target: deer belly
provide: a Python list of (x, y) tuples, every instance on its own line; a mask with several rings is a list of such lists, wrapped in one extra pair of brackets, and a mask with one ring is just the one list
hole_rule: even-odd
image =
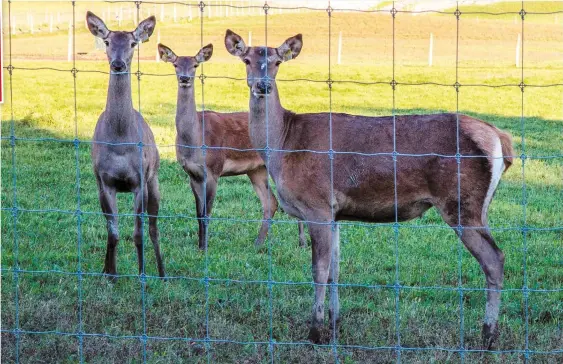
[(263, 165), (262, 159), (257, 158), (252, 159), (242, 160), (237, 160), (227, 159), (224, 164), (221, 174), (223, 176), (233, 176), (248, 173), (246, 172), (252, 171)]

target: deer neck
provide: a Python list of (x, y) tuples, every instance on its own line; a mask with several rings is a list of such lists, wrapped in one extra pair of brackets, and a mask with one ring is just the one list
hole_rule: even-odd
[(196, 108), (194, 85), (190, 87), (178, 87), (177, 102), (176, 121), (177, 137), (179, 144), (194, 146), (202, 146), (202, 126), (200, 122)]
[(135, 115), (133, 107), (131, 91), (131, 78), (129, 73), (125, 74), (116, 74), (110, 73), (110, 78), (109, 83), (105, 114), (105, 119), (114, 133), (113, 135), (124, 135), (129, 134), (137, 128)]
[(260, 98), (256, 97), (250, 91), (249, 114), (249, 131), (251, 142), (254, 148), (260, 149), (268, 147), (272, 149), (282, 149), (285, 132), (285, 128), (284, 117), (287, 112), (281, 105), (277, 86), (274, 81), (272, 92), (264, 97)]

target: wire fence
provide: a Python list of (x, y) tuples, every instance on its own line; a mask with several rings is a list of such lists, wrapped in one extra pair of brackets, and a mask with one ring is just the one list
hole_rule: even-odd
[[(273, 333), (273, 287), (278, 286), (315, 286), (312, 282), (275, 281), (272, 271), (272, 244), (269, 238), (267, 247), (269, 263), (268, 279), (242, 280), (211, 277), (209, 270), (209, 255), (205, 250), (203, 277), (172, 275), (167, 280), (185, 280), (203, 283), (205, 290), (205, 337), (152, 336), (148, 333), (146, 321), (147, 280), (158, 277), (146, 274), (143, 263), (141, 275), (120, 273), (119, 277), (138, 278), (141, 292), (142, 331), (137, 335), (117, 335), (85, 331), (83, 324), (83, 281), (85, 277), (105, 276), (105, 274), (83, 271), (82, 262), (83, 239), (82, 226), (84, 216), (103, 215), (102, 211), (83, 211), (81, 197), (80, 146), (93, 144), (124, 145), (128, 144), (80, 139), (78, 128), (77, 76), (83, 72), (110, 73), (77, 69), (76, 52), (72, 53), (72, 69), (45, 67), (23, 67), (15, 65), (12, 59), (13, 20), (12, 5), (17, 1), (7, 0), (8, 35), (6, 53), (8, 64), (3, 68), (8, 72), (7, 99), (10, 106), (10, 134), (1, 138), (10, 142), (12, 187), (12, 206), (2, 206), (3, 214), (11, 214), (13, 241), (9, 242), (4, 239), (3, 245), (13, 244), (13, 268), (2, 267), (2, 275), (12, 275), (15, 312), (14, 327), (2, 327), (1, 333), (15, 337), (15, 362), (26, 361), (20, 354), (20, 343), (23, 335), (58, 335), (76, 338), (80, 363), (84, 361), (84, 338), (98, 337), (140, 340), (142, 350), (142, 361), (147, 362), (147, 343), (151, 341), (181, 341), (204, 344), (207, 362), (213, 361), (211, 346), (217, 343), (227, 343), (241, 345), (268, 345), (269, 362), (275, 362), (274, 350), (278, 346), (311, 345), (308, 341), (294, 342), (277, 342)], [(524, 76), (525, 21), (530, 14), (563, 14), (563, 10), (550, 12), (529, 12), (522, 0), (520, 12), (460, 11), (458, 4), (456, 11), (434, 10), (399, 10), (393, 1), (390, 9), (376, 9), (332, 8), (329, 0), (326, 7), (272, 5), (272, 3), (213, 1), (209, 2), (155, 1), (105, 1), (109, 4), (122, 4), (134, 7), (130, 17), (140, 20), (142, 16), (166, 4), (176, 4), (188, 7), (190, 16), (199, 14), (202, 47), (205, 43), (204, 24), (209, 17), (203, 16), (205, 9), (214, 9), (215, 14), (244, 13), (263, 16), (266, 41), (268, 47), (268, 19), (272, 12), (309, 11), (326, 12), (328, 27), (328, 78), (324, 80), (298, 78), (276, 80), (280, 82), (310, 82), (325, 83), (329, 94), (329, 150), (323, 151), (305, 149), (291, 150), (271, 148), (267, 139), (265, 149), (243, 149), (202, 145), (154, 145), (158, 147), (179, 147), (200, 150), (204, 157), (209, 150), (222, 149), (265, 152), (266, 156), (266, 168), (270, 169), (269, 155), (273, 153), (315, 153), (328, 156), (330, 164), (331, 192), (333, 196), (334, 157), (340, 154), (352, 154), (370, 157), (389, 156), (393, 158), (394, 178), (395, 222), (379, 224), (393, 229), (394, 243), (394, 282), (387, 284), (363, 284), (334, 282), (327, 284), (331, 290), (337, 287), (356, 287), (391, 290), (394, 294), (394, 315), (395, 327), (400, 328), (400, 293), (408, 290), (457, 292), (459, 296), (459, 347), (409, 347), (402, 344), (401, 331), (396, 329), (394, 346), (349, 345), (340, 343), (334, 329), (330, 344), (317, 344), (332, 350), (335, 363), (340, 361), (339, 351), (345, 349), (357, 349), (394, 352), (396, 361), (401, 362), (403, 353), (421, 351), (440, 351), (458, 354), (462, 363), (467, 353), (481, 353), (487, 350), (467, 348), (464, 338), (464, 296), (470, 292), (488, 292), (486, 288), (465, 287), (463, 283), (462, 259), (463, 245), (458, 243), (457, 287), (402, 285), (399, 272), (400, 229), (452, 229), (445, 225), (400, 225), (399, 220), (397, 186), (397, 165), (399, 157), (429, 157), (452, 158), (457, 161), (458, 195), (458, 225), (455, 229), (460, 235), (463, 229), (481, 229), (483, 226), (463, 226), (461, 220), (461, 159), (466, 158), (484, 158), (480, 156), (460, 154), (458, 117), (455, 155), (402, 153), (397, 150), (394, 129), (392, 152), (372, 153), (348, 152), (333, 150), (332, 142), (333, 84), (346, 83), (361, 85), (388, 85), (392, 91), (392, 113), (394, 125), (397, 114), (396, 89), (402, 85), (418, 86), (428, 85), (452, 88), (456, 91), (456, 113), (459, 117), (460, 89), (465, 87), (516, 88), (521, 89), (521, 154), (513, 157), (521, 160), (522, 200), (522, 220), (519, 226), (490, 227), (494, 231), (513, 231), (521, 233), (523, 252), (523, 286), (519, 288), (504, 288), (501, 292), (517, 292), (523, 294), (525, 339), (524, 347), (489, 351), (494, 354), (512, 353), (522, 354), (526, 362), (535, 354), (547, 355), (555, 361), (563, 355), (563, 349), (549, 350), (535, 350), (529, 346), (529, 293), (562, 293), (563, 288), (539, 289), (527, 287), (527, 235), (534, 231), (563, 231), (563, 226), (551, 227), (530, 226), (527, 222), (527, 203), (526, 166), (528, 161), (562, 158), (562, 154), (546, 155), (527, 155), (526, 150), (526, 119), (524, 111), (525, 91), (529, 88), (546, 88), (563, 86), (563, 82), (546, 84), (525, 84)], [(522, 40), (520, 51), (520, 82), (492, 85), (483, 83), (461, 84), (459, 76), (459, 57), (460, 23), (466, 14), (495, 16), (514, 15), (520, 17)], [(402, 14), (420, 14), (433, 13), (456, 17), (455, 83), (400, 81), (396, 79), (395, 19)], [(392, 20), (392, 79), (383, 81), (332, 79), (333, 59), (331, 45), (333, 36), (332, 21), (334, 12), (388, 13)], [(21, 137), (17, 135), (14, 111), (17, 107), (17, 97), (13, 91), (13, 73), (35, 70), (46, 70), (70, 74), (73, 79), (74, 139)], [(27, 143), (38, 142), (65, 143), (74, 145), (76, 170), (75, 183), (76, 209), (29, 209), (18, 206), (17, 159), (16, 146), (24, 147)], [(269, 321), (268, 341), (240, 341), (211, 337), (209, 327), (209, 287), (212, 282), (267, 285), (268, 291)], [(76, 271), (22, 269), (19, 264), (18, 216), (23, 212), (36, 214), (53, 212), (76, 216)], [(54, 330), (42, 331), (22, 329), (18, 310), (20, 296), (19, 279), (22, 274), (48, 274), (76, 277), (78, 296), (77, 308), (78, 326), (76, 332)], [(202, 69), (199, 79), (201, 83), (201, 107), (203, 138), (205, 142), (205, 80), (209, 78), (228, 79), (241, 82), (247, 79), (228, 76), (207, 76)], [(141, 77), (171, 75), (141, 72), (140, 52), (136, 52), (138, 72), (132, 73), (137, 79), (137, 110), (142, 113), (141, 96)], [(306, 223), (330, 225), (334, 233), (336, 226), (371, 226), (365, 223), (337, 221), (333, 210), (331, 221), (306, 221)], [(73, 50), (76, 50), (76, 24), (83, 15), (75, 13), (77, 1), (68, 1), (73, 10), (71, 14)], [(211, 221), (248, 222), (263, 222), (259, 220), (233, 218), (205, 217), (203, 222), (208, 225)], [(182, 218), (190, 221), (199, 219), (187, 214), (162, 215), (158, 219)], [(144, 224), (148, 214), (120, 213), (117, 216), (132, 217), (140, 216)], [(128, 143), (138, 146), (141, 160), (143, 148), (151, 145), (143, 144), (140, 134), (140, 143)], [(268, 220), (269, 225), (295, 223), (281, 220)]]

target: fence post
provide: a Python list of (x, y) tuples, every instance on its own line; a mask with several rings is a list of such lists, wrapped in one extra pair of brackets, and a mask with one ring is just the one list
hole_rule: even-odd
[(12, 35), (15, 35), (16, 33), (16, 19), (15, 15), (13, 16), (12, 17)]
[(521, 35), (519, 32), (518, 35), (516, 47), (516, 59), (515, 64), (516, 62), (516, 67), (519, 67), (520, 63), (520, 53), (521, 39)]
[(251, 46), (252, 42), (252, 33), (253, 32), (249, 31), (248, 36), (248, 46)]
[(53, 16), (54, 15), (50, 14), (49, 23), (49, 32), (52, 33), (53, 31)]
[(160, 13), (160, 21), (162, 22), (164, 19), (164, 4), (161, 4)]
[(174, 4), (173, 11), (173, 20), (175, 24), (177, 21), (177, 9), (176, 4)]
[(429, 47), (428, 64), (430, 66), (432, 66), (433, 62), (433, 33), (430, 33), (430, 43)]
[(68, 38), (68, 48), (67, 61), (70, 62), (72, 61), (73, 57), (73, 28), (72, 21), (69, 21)]
[[(158, 64), (160, 61), (160, 57), (158, 48), (157, 46), (156, 53), (156, 57), (155, 59)], [(157, 37), (157, 44), (160, 44), (161, 41), (160, 30), (158, 30)]]
[(338, 47), (337, 64), (340, 65), (341, 63), (342, 44), (342, 31), (339, 32)]
[(34, 23), (33, 14), (30, 14), (29, 17), (29, 25), (31, 34), (34, 34)]

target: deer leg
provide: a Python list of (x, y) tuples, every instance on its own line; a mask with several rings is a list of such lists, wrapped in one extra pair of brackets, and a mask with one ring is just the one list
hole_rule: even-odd
[(304, 229), (304, 225), (302, 221), (298, 221), (299, 239), (299, 243), (300, 247), (305, 248), (307, 247), (307, 240)]
[[(208, 219), (211, 215), (212, 209), (217, 187), (217, 180), (209, 176), (208, 175), (205, 192), (203, 186), (204, 186), (203, 181), (197, 181), (191, 177), (190, 182), (191, 186), (196, 202), (196, 212), (198, 220), (199, 229), (198, 233), (199, 249), (203, 250), (207, 250), (208, 230)], [(204, 199), (204, 192), (206, 197)]]
[(320, 330), (324, 321), (324, 305), (326, 290), (326, 285), (328, 281), (331, 262), (332, 249), (331, 248), (331, 227), (327, 225), (321, 225), (313, 223), (309, 223), (309, 230), (311, 238), (312, 248), (312, 272), (315, 285), (315, 295), (312, 313), (312, 317), (309, 335), (309, 340), (315, 343), (319, 343), (321, 337)]
[(115, 281), (117, 277), (116, 262), (116, 249), (118, 244), (119, 238), (116, 197), (116, 191), (106, 186), (101, 185), (99, 181), (99, 197), (101, 208), (107, 222), (107, 234), (108, 232), (107, 245), (103, 273), (110, 275), (109, 280)]
[(138, 259), (139, 273), (140, 274), (144, 273), (143, 239), (143, 227), (144, 221), (140, 215), (146, 211), (148, 202), (148, 189), (146, 185), (144, 188), (139, 189), (134, 192), (135, 196), (134, 198), (135, 222), (134, 233), (133, 237), (134, 243), (136, 247)]
[[(340, 238), (339, 225), (335, 224), (331, 232), (331, 263), (329, 273), (328, 282), (329, 284), (333, 283), (337, 284), (339, 275), (340, 247)], [(338, 286), (329, 286), (330, 291), (329, 316), (330, 326), (336, 331), (336, 325), (339, 320), (339, 311), (340, 307), (339, 305)]]
[(263, 244), (267, 236), (270, 225), (268, 220), (272, 219), (278, 207), (277, 200), (268, 185), (268, 176), (266, 168), (259, 168), (247, 173), (250, 179), (254, 189), (261, 202), (263, 213), (263, 221), (258, 236), (255, 241), (255, 245), (259, 246)]
[(149, 217), (149, 233), (151, 241), (152, 242), (155, 254), (158, 271), (160, 277), (165, 277), (165, 271), (160, 250), (159, 243), (159, 233), (157, 225), (157, 218), (159, 210), (160, 194), (159, 190), (159, 186), (157, 177), (155, 177), (147, 184), (148, 192), (148, 197), (147, 210)]
[[(490, 350), (494, 348), (494, 343), (499, 334), (498, 324), (501, 290), (503, 286), (504, 266), (504, 254), (497, 246), (487, 227), (484, 226), (480, 229), (463, 229), (460, 234), (456, 231), (465, 246), (476, 259), (480, 265), (486, 277), (487, 289), (487, 296), (484, 322), (482, 331), (483, 349)], [(455, 229), (458, 223), (457, 213), (449, 215), (439, 208), (441, 214), (448, 224)], [(480, 217), (462, 220), (462, 226), (482, 226), (483, 223)], [(462, 216), (471, 216), (471, 211), (461, 211)]]

